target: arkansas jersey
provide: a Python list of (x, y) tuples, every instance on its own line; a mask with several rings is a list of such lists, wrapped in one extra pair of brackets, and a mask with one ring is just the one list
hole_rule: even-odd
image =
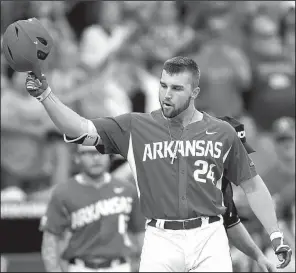
[(180, 124), (173, 121), (168, 121), (162, 114), (161, 110), (157, 110), (150, 113), (130, 113), (115, 117), (100, 118), (92, 120), (102, 140), (103, 145), (97, 145), (99, 152), (120, 154), (128, 160), (136, 181), (142, 212), (149, 219), (153, 218), (160, 219), (185, 219), (203, 216), (210, 216), (223, 214), (225, 210), (221, 188), (221, 182), (225, 168), (227, 179), (238, 185), (243, 181), (250, 179), (256, 175), (256, 170), (237, 134), (233, 127), (226, 122), (213, 117), (203, 111), (203, 120), (189, 124), (185, 129)]
[(98, 188), (80, 183), (83, 176), (78, 175), (69, 181), (65, 183), (58, 184), (54, 190), (41, 225), (41, 229), (60, 236), (65, 231), (70, 231), (72, 234), (69, 243), (62, 256), (63, 259), (68, 260), (75, 258), (79, 258), (83, 260), (92, 260), (99, 257), (110, 258), (126, 257), (131, 252), (131, 242), (128, 237), (127, 231), (137, 232), (144, 231), (145, 227), (145, 220), (139, 209), (137, 192), (134, 186), (114, 179), (108, 173), (105, 184), (104, 181)]

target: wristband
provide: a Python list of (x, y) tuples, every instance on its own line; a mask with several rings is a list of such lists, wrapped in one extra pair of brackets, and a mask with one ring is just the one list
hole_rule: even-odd
[(274, 239), (279, 238), (283, 239), (283, 233), (279, 231), (274, 231), (276, 232), (272, 232), (270, 235), (270, 240), (273, 241)]
[(40, 102), (41, 102), (47, 98), (51, 92), (51, 88), (48, 86), (46, 90), (40, 95), (37, 97), (35, 98)]

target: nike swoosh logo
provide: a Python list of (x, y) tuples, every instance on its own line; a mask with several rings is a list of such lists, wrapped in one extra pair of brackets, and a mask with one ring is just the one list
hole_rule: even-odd
[(206, 131), (207, 136), (208, 135), (212, 135), (218, 133), (216, 132), (210, 132)]

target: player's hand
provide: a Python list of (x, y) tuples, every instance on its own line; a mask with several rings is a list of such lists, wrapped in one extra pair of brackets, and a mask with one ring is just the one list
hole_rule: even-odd
[(263, 272), (277, 272), (275, 265), (271, 262), (264, 256), (263, 256), (257, 260), (258, 265), (262, 273)]
[(272, 246), (280, 262), (281, 263), (277, 265), (277, 268), (284, 268), (290, 263), (292, 254), (292, 250), (289, 245), (284, 244), (283, 238), (276, 238), (272, 240)]
[(33, 72), (29, 72), (26, 79), (26, 89), (29, 93), (32, 96), (37, 98), (38, 97), (48, 88), (48, 84), (45, 76), (43, 73), (41, 79), (38, 79), (34, 73)]

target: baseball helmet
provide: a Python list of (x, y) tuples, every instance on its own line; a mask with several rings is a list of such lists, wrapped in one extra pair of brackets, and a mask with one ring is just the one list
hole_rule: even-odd
[(246, 136), (245, 132), (244, 125), (234, 118), (229, 116), (226, 116), (222, 117), (217, 117), (220, 119), (227, 122), (236, 130), (237, 134), (245, 148), (248, 154), (255, 152), (255, 151), (251, 146), (248, 142), (247, 144)]
[(39, 20), (35, 18), (31, 18), (27, 20), (20, 20), (10, 24), (3, 35), (2, 45), (2, 49), (5, 57), (12, 69), (18, 72), (24, 72), (31, 71), (35, 73), (38, 78), (41, 76), (41, 67), (42, 63), (48, 56), (53, 45), (53, 40), (46, 29), (43, 26)]

